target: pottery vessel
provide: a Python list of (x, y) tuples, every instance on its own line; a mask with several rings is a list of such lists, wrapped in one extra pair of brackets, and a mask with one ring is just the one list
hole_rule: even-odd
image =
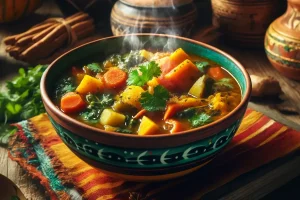
[[(137, 34), (131, 35), (105, 38), (91, 42), (74, 49), (63, 55), (51, 64), (44, 73), (41, 82), (41, 95), (47, 112), (53, 126), (62, 140), (76, 155), (89, 164), (98, 168), (108, 174), (129, 180), (142, 181), (159, 181), (179, 177), (199, 169), (210, 161), (230, 143), (240, 124), (246, 109), (250, 97), (251, 87), (249, 75), (240, 63), (230, 56), (214, 47), (189, 39), (176, 36), (152, 34)], [(180, 47), (188, 53), (193, 54), (213, 60), (221, 65), (234, 76), (241, 88), (242, 94), (242, 99), (239, 105), (231, 112), (223, 118), (204, 126), (173, 134), (149, 135), (143, 136), (132, 134), (124, 134), (102, 130), (75, 120), (58, 109), (51, 99), (51, 94), (53, 94), (53, 85), (62, 73), (70, 69), (75, 63), (82, 62), (91, 58), (91, 57), (108, 56), (114, 53), (126, 52), (137, 49), (154, 49), (160, 51), (172, 51)], [(137, 42), (141, 45), (136, 46)]]
[(288, 8), (285, 14), (280, 17), (273, 22), (268, 29), (265, 38), (265, 50), (268, 58), (273, 66), (281, 73), (287, 77), (292, 78), (290, 79), (300, 80), (300, 0), (288, 0)]
[(211, 0), (212, 4), (213, 16), (213, 25), (219, 28), (220, 31), (224, 34), (226, 41), (233, 45), (237, 45), (243, 47), (263, 47), (263, 42), (265, 33), (268, 27), (273, 20), (280, 15), (282, 4), (283, 2), (280, 0)]
[(192, 0), (175, 0), (171, 1), (167, 0), (145, 0), (141, 1), (137, 0), (118, 0), (115, 4), (111, 12), (111, 29), (114, 35), (121, 35), (131, 33), (157, 33), (178, 35), (185, 36), (189, 35), (194, 25), (197, 15), (197, 10), (195, 5)]

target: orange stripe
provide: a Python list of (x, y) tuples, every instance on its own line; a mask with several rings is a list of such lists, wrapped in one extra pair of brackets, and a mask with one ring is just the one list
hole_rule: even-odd
[(146, 184), (137, 184), (136, 186), (124, 189), (125, 190), (121, 190), (117, 192), (111, 194), (99, 196), (97, 199), (98, 200), (104, 200), (113, 199), (118, 195), (125, 193), (127, 193), (131, 191), (136, 191), (146, 186)]
[(234, 144), (233, 142), (223, 151), (226, 152), (243, 143), (244, 143), (252, 138), (256, 136), (268, 128), (274, 123), (276, 122), (272, 120), (270, 120), (270, 121), (266, 123), (266, 124), (261, 127), (256, 131), (252, 133), (245, 138), (239, 141), (236, 141)]
[(236, 134), (234, 135), (236, 136), (245, 131), (250, 127), (254, 125), (255, 125), (255, 124), (263, 115), (264, 114), (254, 111), (253, 111), (250, 113), (245, 117), (244, 117), (238, 130)]
[(286, 126), (282, 126), (284, 127), (281, 127), (278, 131), (274, 133), (268, 138), (264, 141), (257, 146), (259, 147), (265, 145), (267, 143), (278, 136), (280, 134), (284, 132), (288, 129)]
[(94, 173), (92, 174), (91, 174), (84, 179), (79, 182), (78, 185), (80, 187), (81, 187), (91, 182), (98, 181), (96, 180), (107, 178), (108, 176), (102, 173)]
[(124, 182), (125, 181), (121, 180), (119, 181), (118, 181), (111, 183), (98, 184), (88, 189), (84, 188), (85, 190), (84, 196), (87, 197), (93, 193), (94, 192), (100, 189), (102, 190), (103, 189), (111, 189), (119, 186), (123, 184)]

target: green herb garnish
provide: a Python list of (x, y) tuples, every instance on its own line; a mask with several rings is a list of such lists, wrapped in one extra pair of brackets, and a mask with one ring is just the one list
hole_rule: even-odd
[(204, 61), (197, 61), (194, 63), (199, 70), (203, 73), (205, 73), (210, 66), (210, 64), (208, 62)]
[(92, 123), (97, 123), (99, 120), (101, 114), (104, 109), (112, 105), (114, 102), (112, 94), (103, 94), (101, 95), (89, 94), (87, 95), (86, 96), (86, 100), (89, 105), (88, 106), (86, 110), (80, 113), (81, 118), (86, 121)]
[(56, 88), (55, 93), (55, 97), (56, 99), (60, 99), (63, 95), (69, 92), (71, 92), (75, 91), (76, 87), (74, 82), (75, 82), (73, 78), (71, 77), (64, 77), (63, 79), (59, 80), (55, 87)]
[(148, 92), (143, 92), (139, 101), (141, 103), (142, 107), (148, 111), (157, 111), (164, 110), (166, 106), (166, 102), (168, 101), (170, 95), (167, 89), (160, 85), (159, 85), (154, 88), (154, 92), (153, 95)]
[(232, 80), (229, 78), (224, 78), (222, 79), (221, 79), (213, 83), (212, 89), (215, 91), (221, 92), (223, 91), (227, 91), (233, 89)]
[(11, 81), (6, 82), (6, 90), (0, 93), (0, 121), (7, 122), (14, 122), (30, 118), (41, 113), (45, 112), (40, 93), (40, 80), (43, 73), (47, 66), (45, 65), (39, 65), (35, 67), (27, 69), (27, 72), (22, 68), (19, 69), (19, 75), (17, 76)]
[(193, 128), (194, 127), (199, 127), (209, 123), (212, 122), (212, 117), (209, 115), (205, 113), (201, 113), (199, 114), (194, 115), (190, 120), (189, 118), (189, 120)]
[(148, 62), (141, 65), (139, 65), (139, 68), (131, 71), (129, 74), (128, 81), (127, 79), (127, 84), (130, 85), (142, 86), (154, 77), (158, 76), (161, 74), (161, 70), (157, 63), (154, 61), (150, 61), (152, 62)]
[(90, 70), (95, 73), (98, 73), (103, 72), (103, 66), (98, 63), (91, 63), (86, 66), (89, 70)]

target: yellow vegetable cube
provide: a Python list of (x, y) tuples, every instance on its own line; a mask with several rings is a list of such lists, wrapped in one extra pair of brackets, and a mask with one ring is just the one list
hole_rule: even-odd
[(124, 124), (125, 120), (125, 115), (121, 114), (116, 112), (111, 109), (104, 109), (102, 113), (101, 114), (100, 118), (100, 122), (102, 125), (119, 126)]
[(141, 50), (140, 53), (141, 56), (148, 60), (149, 60), (155, 55), (153, 53), (145, 50)]
[(190, 59), (189, 55), (185, 53), (183, 49), (182, 48), (178, 48), (177, 50), (173, 52), (170, 56), (170, 60), (172, 64), (173, 62), (173, 65), (176, 65), (174, 66), (178, 65), (184, 61), (184, 60), (189, 59)]
[(153, 122), (152, 120), (145, 116), (143, 116), (143, 117), (140, 124), (138, 131), (138, 135), (150, 135), (157, 134), (159, 133), (159, 129), (158, 125)]
[(120, 96), (121, 101), (130, 105), (136, 108), (141, 108), (140, 102), (139, 101), (141, 94), (142, 93), (144, 92), (143, 88), (139, 86), (127, 86), (127, 87)]
[(85, 75), (76, 89), (76, 92), (80, 93), (80, 94), (95, 93), (102, 91), (104, 87), (104, 84), (101, 79), (98, 79), (88, 75)]
[(190, 89), (189, 92), (189, 94), (195, 97), (200, 98), (203, 96), (205, 89), (205, 83), (207, 78), (208, 77), (204, 75), (200, 77), (193, 85)]

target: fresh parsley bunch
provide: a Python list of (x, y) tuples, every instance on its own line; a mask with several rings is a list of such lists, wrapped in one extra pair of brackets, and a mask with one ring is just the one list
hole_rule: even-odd
[(47, 66), (45, 65), (39, 65), (33, 68), (29, 68), (27, 72), (22, 68), (19, 69), (19, 75), (14, 78), (13, 80), (6, 82), (6, 90), (0, 94), (0, 122), (4, 123), (9, 122), (14, 122), (30, 118), (41, 113), (45, 112), (41, 97), (40, 90), (40, 80), (44, 71)]

